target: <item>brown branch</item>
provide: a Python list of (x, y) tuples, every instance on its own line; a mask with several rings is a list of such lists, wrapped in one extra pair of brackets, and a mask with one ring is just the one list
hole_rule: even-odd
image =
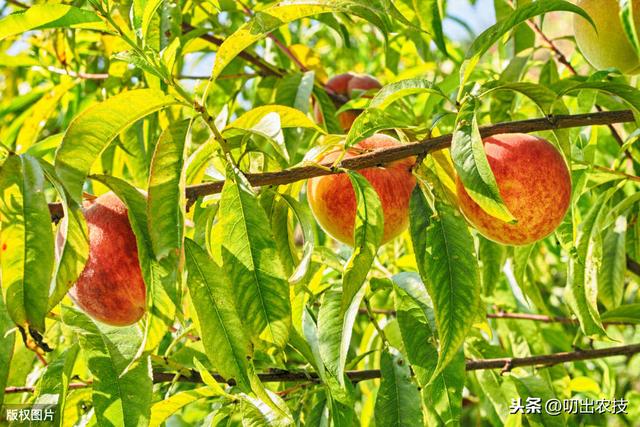
[[(519, 358), (506, 358), (467, 360), (465, 368), (468, 371), (494, 369), (508, 370), (515, 367), (531, 366), (548, 367), (562, 363), (619, 356), (629, 356), (640, 353), (640, 344), (633, 344), (608, 348), (556, 353)], [(273, 370), (272, 372), (257, 374), (262, 382), (318, 382), (320, 379), (318, 374), (314, 372), (278, 370)], [(162, 383), (176, 381), (195, 383), (203, 383), (202, 378), (196, 370), (189, 370), (189, 376), (182, 375), (172, 372), (157, 372), (153, 374), (153, 383)], [(347, 371), (346, 375), (353, 382), (375, 379), (381, 376), (380, 370)], [(34, 387), (27, 386), (23, 387), (5, 387), (5, 394), (33, 392)], [(218, 374), (212, 374), (216, 381), (232, 385), (236, 384), (232, 378), (228, 380)], [(92, 383), (72, 383), (68, 386), (72, 389), (88, 387)]]
[(627, 255), (626, 261), (627, 269), (632, 272), (638, 276), (640, 276), (640, 264), (635, 261), (628, 256)]
[[(573, 318), (558, 316), (552, 316), (537, 314), (497, 311), (494, 313), (487, 313), (485, 317), (492, 319), (526, 320), (547, 323), (578, 324), (578, 320)], [(375, 314), (393, 316), (397, 315), (395, 310), (381, 309), (372, 309), (371, 312)], [(603, 322), (603, 326), (616, 325), (632, 325), (636, 322), (610, 321)], [(359, 314), (368, 315), (367, 308), (359, 309)]]
[(89, 80), (102, 80), (110, 78), (108, 73), (93, 73), (77, 72), (69, 70), (59, 68), (50, 66), (45, 69), (56, 74), (65, 75), (72, 77)]
[[(270, 64), (263, 60), (258, 56), (252, 53), (243, 50), (238, 56), (251, 64), (257, 68), (263, 76), (283, 76), (286, 72)], [(222, 45), (224, 39), (205, 33), (198, 36), (202, 39), (218, 46)], [(182, 29), (184, 33), (190, 32), (197, 29), (188, 23), (182, 23)]]
[(31, 7), (17, 0), (7, 0), (7, 3), (11, 4), (24, 9), (29, 9), (27, 8)]
[[(287, 184), (319, 176), (341, 173), (340, 169), (357, 170), (377, 166), (409, 157), (422, 155), (450, 147), (452, 135), (448, 134), (437, 137), (425, 139), (419, 142), (377, 150), (342, 160), (337, 166), (330, 163), (302, 165), (276, 172), (269, 172), (254, 174), (245, 174), (250, 183), (256, 187)], [(504, 133), (528, 133), (540, 131), (585, 126), (591, 126), (634, 121), (633, 113), (628, 109), (619, 111), (603, 112), (572, 115), (563, 115), (519, 121), (502, 123), (481, 127), (480, 132), (483, 137)], [(186, 189), (187, 206), (192, 205), (199, 197), (221, 192), (225, 181), (213, 181), (190, 186)], [(62, 206), (58, 203), (49, 204), (52, 220), (57, 221), (63, 217)]]

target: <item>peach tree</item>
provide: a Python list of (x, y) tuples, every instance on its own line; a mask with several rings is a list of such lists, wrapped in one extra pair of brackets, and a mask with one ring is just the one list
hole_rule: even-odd
[[(50, 426), (223, 426), (632, 425), (640, 419), (640, 245), (640, 173), (638, 65), (640, 61), (640, 3), (634, 0), (278, 0), (91, 0), (59, 1), (5, 0), (0, 7), (0, 423), (10, 420), (11, 409), (47, 408)], [(552, 413), (546, 402), (600, 402), (591, 412), (568, 408)], [(493, 25), (478, 31), (474, 14), (483, 8), (496, 16)]]

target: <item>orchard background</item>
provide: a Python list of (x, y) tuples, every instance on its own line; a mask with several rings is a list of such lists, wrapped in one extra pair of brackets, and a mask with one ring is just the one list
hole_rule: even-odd
[[(639, 280), (640, 274), (640, 154), (636, 116), (640, 111), (640, 94), (633, 71), (591, 66), (575, 45), (573, 23), (577, 15), (589, 27), (589, 15), (573, 3), (560, 0), (493, 0), (472, 8), (475, 0), (212, 0), (208, 1), (126, 0), (51, 1), (7, 0), (0, 2), (0, 261), (3, 297), (0, 301), (0, 400), (4, 405), (47, 404), (55, 408), (55, 425), (143, 426), (238, 425), (372, 426), (471, 425), (638, 425), (640, 402)], [(459, 214), (455, 183), (458, 172), (485, 209), (508, 215), (482, 150), (481, 136), (531, 131), (553, 143), (571, 168), (571, 204), (560, 226), (547, 238), (525, 246), (505, 246), (484, 238)], [(126, 204), (146, 294), (143, 317), (131, 326), (109, 326), (87, 315), (66, 295), (83, 271), (89, 255), (88, 230), (81, 208), (111, 190)], [(307, 203), (307, 178), (345, 173), (358, 197), (353, 247), (335, 241), (320, 228)], [(379, 196), (357, 170), (386, 167), (402, 159), (413, 159), (412, 173), (417, 184), (411, 196), (408, 230), (381, 246), (383, 223)], [(508, 413), (516, 398), (627, 400), (626, 413), (574, 414)], [(605, 0), (598, 16), (613, 17), (621, 27), (607, 26), (606, 54), (621, 59), (624, 42), (638, 59), (637, 2)], [(321, 163), (318, 156), (330, 149), (345, 150), (377, 132), (392, 135), (404, 145)], [(354, 91), (349, 99), (326, 85), (329, 78), (346, 72), (367, 73), (383, 83), (382, 90)], [(363, 111), (347, 132), (340, 125), (335, 109)], [(116, 256), (97, 261), (120, 275), (124, 262)], [(479, 34), (478, 20), (491, 20), (493, 7), (497, 23)], [(101, 302), (114, 305), (106, 293)]]

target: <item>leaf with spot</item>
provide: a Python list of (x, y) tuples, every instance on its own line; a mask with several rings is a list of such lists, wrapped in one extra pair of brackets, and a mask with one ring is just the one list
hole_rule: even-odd
[(41, 333), (45, 331), (45, 317), (48, 312), (49, 289), (55, 261), (53, 232), (47, 203), (44, 192), (44, 174), (38, 160), (28, 155), (10, 155), (0, 168), (0, 216), (1, 220), (0, 243), (0, 266), (2, 273), (2, 288), (7, 309), (10, 316), (16, 324), (24, 328), (30, 326)]
[(384, 351), (381, 356), (380, 366), (381, 372), (381, 380), (375, 403), (375, 419), (376, 425), (405, 427), (412, 426), (424, 426), (423, 421), (420, 402), (420, 394), (417, 387), (412, 381), (409, 365), (397, 354), (393, 355), (388, 351)]
[(618, 188), (612, 188), (600, 195), (583, 220), (575, 245), (577, 251), (571, 254), (568, 264), (567, 283), (564, 294), (567, 303), (578, 319), (583, 333), (588, 336), (606, 335), (602, 325), (597, 306), (598, 284), (598, 272), (602, 257), (602, 237), (600, 233), (600, 229), (605, 213), (607, 202)]
[(605, 231), (603, 240), (602, 263), (598, 273), (598, 297), (605, 307), (610, 310), (616, 308), (622, 304), (625, 280), (626, 266), (626, 244), (627, 222), (625, 216), (619, 216), (615, 219), (615, 223)]

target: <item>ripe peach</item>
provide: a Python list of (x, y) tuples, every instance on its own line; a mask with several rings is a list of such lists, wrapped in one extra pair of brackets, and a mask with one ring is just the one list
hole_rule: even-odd
[[(350, 179), (346, 174), (339, 174), (312, 178), (307, 182), (307, 197), (312, 211), (317, 221), (327, 233), (336, 239), (349, 245), (353, 245), (356, 210), (357, 209), (355, 195)], [(384, 219), (384, 230), (382, 244), (401, 234), (407, 227), (409, 219), (409, 200), (416, 181), (410, 170), (415, 162), (415, 158), (407, 158), (383, 166), (368, 168), (359, 171), (375, 189), (381, 201)], [(363, 140), (347, 151), (345, 159), (362, 153), (362, 150), (373, 150), (400, 145), (399, 141), (389, 136), (378, 134)], [(331, 162), (338, 158), (340, 151), (329, 152), (320, 161)]]
[[(596, 26), (597, 32), (587, 20), (578, 15), (574, 16), (574, 29), (577, 45), (584, 56), (594, 68), (601, 69), (612, 67), (618, 68), (622, 73), (633, 74), (640, 72), (640, 61), (623, 29), (619, 14), (619, 0), (579, 0), (577, 5), (585, 10), (593, 20)], [(633, 10), (636, 29), (640, 34), (640, 8), (635, 4)]]
[[(351, 99), (355, 97), (358, 91), (367, 91), (373, 89), (379, 89), (383, 86), (376, 79), (369, 75), (349, 73), (346, 73), (335, 76), (328, 80), (325, 86), (336, 93)], [(349, 130), (355, 120), (362, 112), (362, 110), (348, 110), (338, 115), (338, 120), (345, 133)], [(314, 104), (314, 114), (315, 118), (318, 123), (323, 123), (323, 116), (318, 104)], [(340, 108), (342, 105), (336, 102), (336, 108)]]
[(571, 194), (571, 182), (569, 170), (559, 151), (549, 142), (541, 138), (524, 134), (501, 134), (483, 139), (484, 147), (490, 167), (495, 177), (499, 191), (506, 206), (517, 220), (516, 224), (510, 224), (487, 214), (468, 194), (459, 178), (456, 179), (457, 192), (461, 210), (472, 225), (486, 237), (500, 243), (512, 245), (524, 245), (532, 243), (545, 237), (554, 231), (562, 221), (569, 206)]
[[(104, 323), (115, 326), (124, 326), (133, 324), (141, 318), (145, 311), (146, 289), (138, 259), (137, 243), (128, 218), (126, 206), (116, 195), (110, 192), (97, 198), (85, 209), (84, 214), (88, 226), (90, 247), (88, 260), (82, 273), (69, 294), (76, 304), (89, 315)], [(59, 234), (58, 243), (62, 244), (61, 239)]]

